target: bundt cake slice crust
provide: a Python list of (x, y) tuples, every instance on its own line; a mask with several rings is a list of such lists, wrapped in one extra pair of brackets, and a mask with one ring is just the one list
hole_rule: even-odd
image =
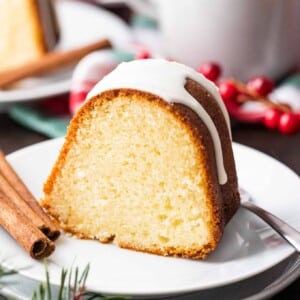
[[(45, 197), (41, 203), (52, 217), (56, 219), (63, 229), (76, 235), (81, 238), (99, 239), (102, 243), (113, 240), (121, 247), (164, 255), (173, 255), (192, 258), (203, 258), (215, 248), (221, 237), (225, 221), (223, 217), (223, 203), (221, 189), (218, 183), (212, 141), (204, 125), (195, 126), (194, 117), (184, 106), (169, 104), (154, 94), (130, 89), (120, 89), (107, 91), (89, 100), (81, 109), (74, 118), (69, 127), (65, 143), (50, 175), (44, 186)], [(138, 181), (140, 177), (144, 180), (145, 196), (141, 197), (137, 205), (143, 205), (141, 211), (145, 215), (132, 214), (132, 220), (124, 218), (125, 213), (122, 207), (131, 193), (121, 196), (114, 202), (106, 216), (111, 224), (107, 224), (103, 220), (104, 207), (110, 201), (109, 197), (96, 202), (95, 206), (87, 205), (87, 197), (99, 194), (99, 190), (93, 191), (94, 187), (103, 180), (104, 176), (108, 171), (114, 175), (110, 178), (118, 178), (118, 174), (113, 172), (122, 172), (115, 163), (106, 164), (105, 160), (109, 160), (109, 156), (102, 157), (103, 169), (94, 179), (88, 178), (76, 167), (76, 158), (80, 159), (87, 158), (84, 162), (91, 161), (91, 166), (83, 165), (88, 169), (101, 162), (101, 158), (91, 159), (101, 147), (111, 150), (112, 145), (116, 146), (119, 141), (112, 136), (108, 139), (102, 139), (106, 130), (109, 137), (111, 128), (100, 122), (98, 113), (105, 115), (111, 113), (110, 107), (114, 109), (121, 104), (126, 108), (136, 105), (136, 116), (142, 116), (134, 132), (148, 140), (152, 129), (157, 133), (164, 128), (154, 129), (161, 118), (167, 118), (182, 134), (181, 138), (187, 142), (183, 145), (188, 149), (189, 156), (183, 153), (184, 161), (181, 157), (181, 144), (176, 144), (172, 137), (169, 127), (165, 128), (169, 133), (159, 136), (162, 144), (170, 143), (174, 149), (167, 146), (168, 153), (159, 153), (159, 149), (152, 149), (149, 144), (145, 151), (153, 151), (142, 156), (145, 161), (139, 163), (147, 165), (147, 157), (152, 155), (163, 156), (165, 160), (162, 165), (156, 164), (154, 169), (147, 169), (155, 172), (147, 177), (143, 172), (135, 175), (134, 180)], [(154, 200), (146, 193), (150, 178), (159, 177), (159, 172), (165, 172), (164, 165), (175, 167), (180, 163), (186, 167), (194, 166), (192, 175), (187, 176), (184, 188), (188, 191), (188, 195), (179, 189), (174, 197), (161, 193), (167, 182), (156, 182), (151, 188), (155, 195)], [(129, 111), (114, 117), (114, 122), (120, 122)], [(151, 211), (153, 219), (146, 224), (142, 221)], [(126, 152), (127, 143), (121, 139), (124, 144), (119, 148)], [(88, 140), (92, 142), (84, 146), (85, 154), (80, 147)], [(180, 185), (184, 177), (175, 180), (176, 185)], [(148, 114), (143, 114), (144, 107), (149, 107)], [(151, 113), (160, 115), (151, 120)], [(195, 185), (191, 183), (193, 178), (198, 178)], [(110, 192), (117, 195), (125, 190)], [(167, 159), (173, 155), (177, 162)], [(173, 235), (168, 232), (168, 228), (174, 229)], [(170, 187), (174, 188), (171, 181), (165, 191)], [(101, 186), (101, 190), (107, 188), (108, 181), (105, 186)], [(122, 135), (126, 135), (126, 130), (124, 126)], [(169, 173), (180, 171), (168, 169)], [(65, 189), (67, 185), (71, 187), (66, 193)], [(130, 172), (126, 169), (126, 176), (130, 176)], [(137, 146), (143, 149), (143, 142)], [(133, 180), (132, 186), (139, 186)], [(189, 191), (189, 185), (192, 186), (193, 191)], [(134, 164), (130, 170), (134, 173)], [(111, 145), (104, 144), (110, 140)], [(191, 163), (189, 155), (194, 159)], [(73, 197), (78, 199), (73, 203)], [(82, 206), (79, 200), (82, 196)], [(157, 140), (150, 140), (155, 144)], [(195, 199), (196, 195), (202, 199)], [(100, 132), (96, 131), (103, 126)], [(98, 148), (93, 146), (98, 143)], [(170, 212), (172, 217), (167, 217)], [(179, 139), (175, 142), (181, 143)], [(151, 238), (154, 233), (155, 237)]]
[[(201, 104), (213, 120), (220, 137), (223, 156), (224, 165), (227, 175), (227, 182), (221, 186), (220, 184), (224, 213), (224, 218), (225, 224), (229, 222), (239, 207), (240, 203), (240, 198), (238, 190), (238, 182), (232, 148), (231, 136), (224, 116), (219, 106), (215, 104), (215, 100), (209, 92), (199, 84), (191, 79), (187, 79), (185, 87), (188, 92)], [(201, 120), (192, 110), (185, 108), (185, 114), (189, 116), (194, 127), (201, 128), (201, 133), (204, 137), (204, 144), (207, 145), (210, 151), (214, 151), (209, 144), (210, 136), (207, 129)], [(211, 162), (207, 165), (213, 166), (213, 162)], [(211, 159), (214, 157), (211, 156), (206, 159)]]

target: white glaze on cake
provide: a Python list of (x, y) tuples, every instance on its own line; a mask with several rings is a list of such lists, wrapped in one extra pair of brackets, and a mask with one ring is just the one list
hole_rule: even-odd
[(227, 175), (224, 166), (220, 138), (218, 132), (214, 123), (209, 115), (198, 101), (188, 93), (184, 87), (188, 77), (197, 82), (207, 90), (215, 99), (223, 113), (228, 126), (229, 135), (231, 134), (229, 117), (223, 102), (215, 85), (193, 69), (181, 64), (160, 59), (147, 59), (145, 60), (137, 60), (127, 63), (120, 64), (116, 69), (101, 80), (90, 92), (87, 97), (87, 100), (107, 90), (122, 88), (131, 88), (151, 93), (159, 96), (169, 103), (179, 103), (185, 105), (195, 111), (199, 116), (207, 127), (213, 140), (217, 166), (219, 183), (224, 185), (227, 181)]

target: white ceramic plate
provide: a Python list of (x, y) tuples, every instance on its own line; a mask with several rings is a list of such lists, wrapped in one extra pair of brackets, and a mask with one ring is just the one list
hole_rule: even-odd
[[(49, 258), (49, 267), (52, 284), (59, 284), (61, 267), (76, 265), (83, 269), (87, 263), (91, 263), (91, 268), (87, 283), (87, 289), (105, 293), (112, 294), (142, 296), (165, 295), (203, 290), (209, 288), (230, 284), (260, 273), (275, 265), (292, 254), (294, 250), (280, 238), (260, 220), (247, 211), (240, 209), (227, 227), (223, 238), (217, 250), (205, 261), (162, 257), (119, 248), (113, 245), (102, 244), (95, 241), (78, 240), (75, 238), (64, 236), (58, 240), (56, 252)], [(240, 185), (251, 193), (257, 203), (290, 223), (300, 230), (300, 219), (299, 215), (300, 205), (300, 178), (289, 169), (277, 161), (255, 150), (238, 144), (234, 144), (234, 149)], [(62, 143), (62, 139), (57, 139), (35, 145), (16, 152), (8, 157), (10, 161), (32, 191), (38, 198), (42, 195), (42, 185), (48, 175)], [(0, 234), (0, 245), (4, 263), (9, 267), (17, 268), (22, 275), (37, 280), (44, 280), (44, 266), (42, 262), (32, 260), (2, 228)]]
[[(239, 282), (216, 288), (203, 290), (187, 294), (174, 295), (163, 297), (159, 297), (159, 299), (170, 300), (224, 300), (239, 300), (243, 299), (252, 300), (257, 300), (268, 299), (288, 286), (300, 276), (300, 256), (295, 254), (294, 254), (275, 266), (257, 275)], [(0, 280), (2, 287), (0, 293), (10, 298), (17, 300), (26, 300), (31, 299), (33, 293), (36, 289), (38, 285), (38, 282), (18, 274), (15, 274)], [(51, 286), (53, 299), (57, 299), (58, 291), (58, 287)], [(134, 299), (141, 299), (140, 297)]]
[[(110, 39), (114, 45), (118, 46), (126, 44), (131, 40), (132, 36), (128, 27), (122, 20), (110, 13), (91, 4), (77, 1), (63, 0), (55, 0), (56, 9), (61, 31), (61, 38), (59, 43), (56, 48), (58, 50), (66, 50), (78, 47), (106, 37)], [(24, 80), (17, 85), (13, 89), (7, 90), (0, 90), (0, 110), (14, 102), (27, 101), (60, 94), (68, 92), (71, 85), (71, 80), (72, 68), (62, 72), (58, 72), (47, 76), (31, 79)]]

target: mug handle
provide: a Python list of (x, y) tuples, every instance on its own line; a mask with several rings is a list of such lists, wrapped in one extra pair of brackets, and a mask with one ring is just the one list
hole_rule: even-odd
[(135, 12), (146, 16), (153, 19), (157, 20), (157, 11), (155, 5), (154, 6), (153, 0), (100, 0), (101, 1), (97, 0), (100, 3), (122, 3), (126, 4)]

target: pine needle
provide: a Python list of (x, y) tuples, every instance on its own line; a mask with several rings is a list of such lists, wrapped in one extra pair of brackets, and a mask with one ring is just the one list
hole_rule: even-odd
[(77, 299), (77, 288), (78, 280), (77, 282), (78, 276), (78, 267), (76, 267), (75, 272), (75, 277), (73, 287), (73, 294), (75, 299)]
[(87, 278), (90, 268), (90, 264), (87, 264), (87, 266), (85, 268), (79, 281), (79, 284), (83, 284), (81, 285), (85, 286)]
[[(66, 269), (63, 269), (61, 273), (61, 277), (60, 286), (58, 294), (58, 300), (61, 300), (68, 299), (66, 296), (64, 299), (64, 289), (66, 277), (67, 277), (67, 273), (68, 273)], [(69, 294), (67, 292), (67, 294), (69, 298)]]
[[(65, 299), (70, 299), (71, 297), (71, 282), (72, 278), (71, 277), (73, 276), (71, 276), (73, 272), (73, 266), (72, 266), (69, 272), (68, 283), (68, 284), (66, 288)], [(68, 273), (67, 269), (66, 272)]]
[(48, 300), (52, 300), (51, 289), (50, 278), (49, 274), (47, 261), (45, 261), (45, 265), (46, 279), (46, 299)]
[(18, 273), (14, 270), (9, 270), (0, 265), (0, 278), (11, 275)]

